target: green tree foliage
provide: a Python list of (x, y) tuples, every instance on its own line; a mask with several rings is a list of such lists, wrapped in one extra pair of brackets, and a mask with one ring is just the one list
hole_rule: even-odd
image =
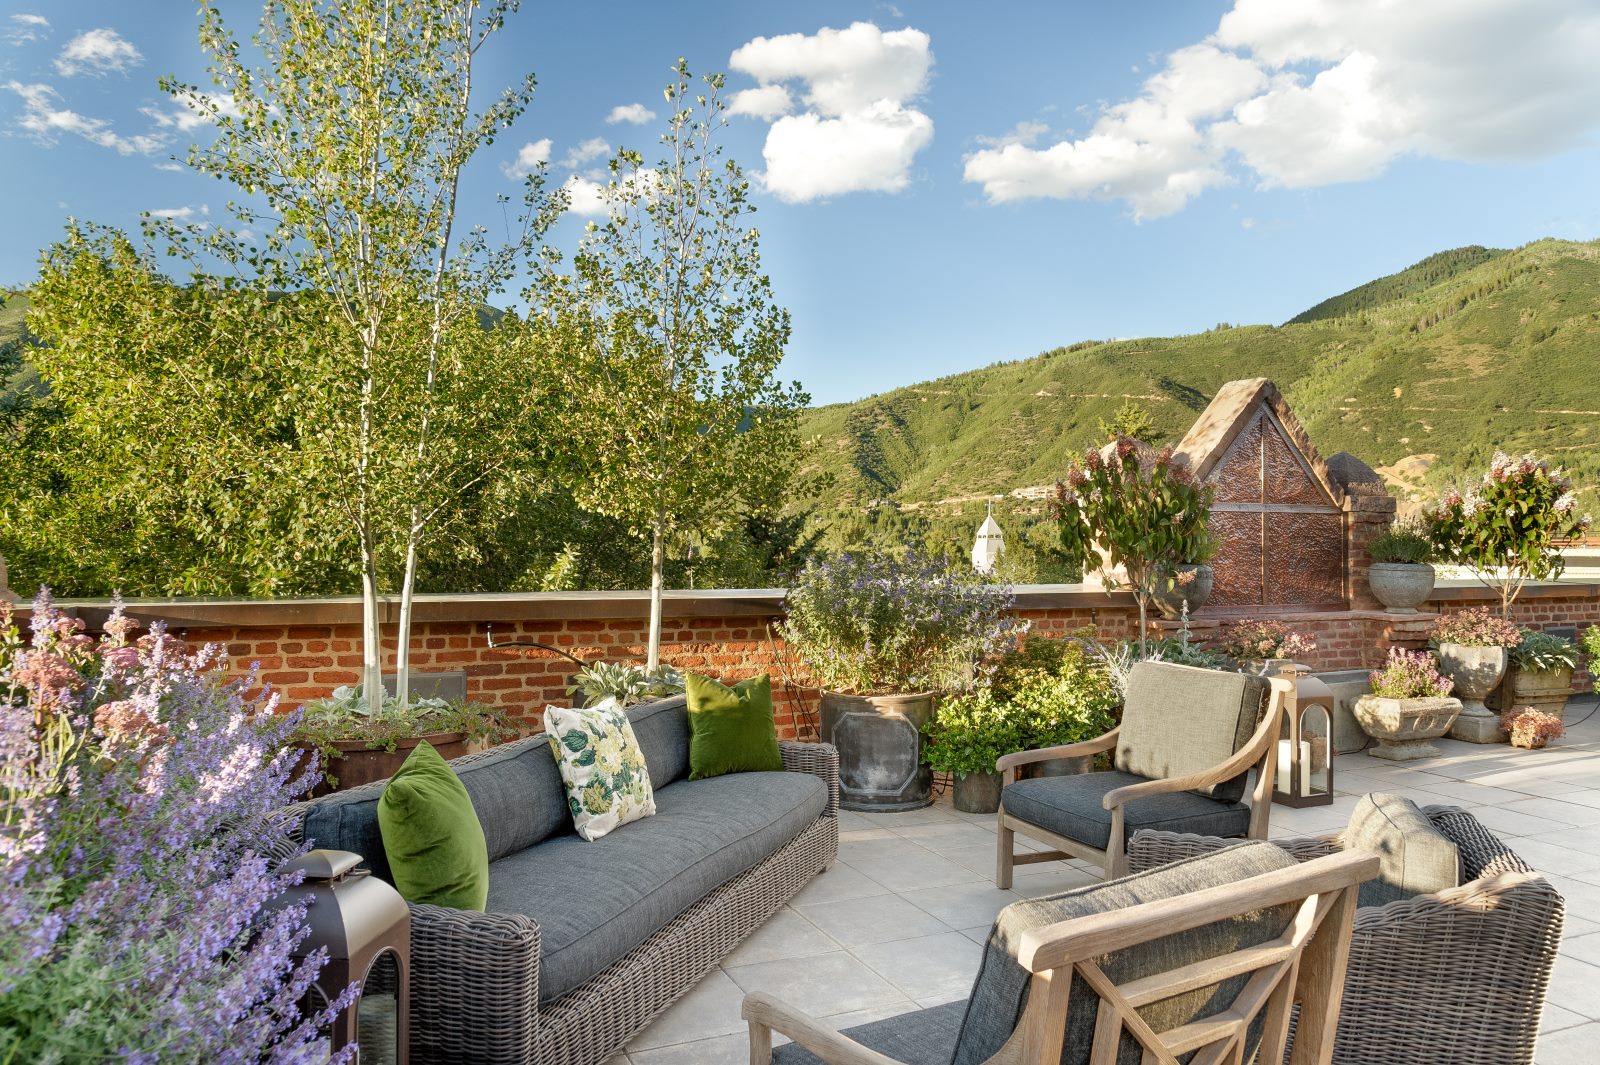
[(705, 77), (706, 92), (692, 95), (691, 75), (681, 59), (664, 97), (672, 108), (660, 161), (648, 167), (641, 153), (625, 150), (611, 161), (607, 219), (591, 224), (567, 271), (545, 270), (528, 301), (549, 311), (544, 333), (558, 337), (563, 356), (557, 368), (576, 496), (584, 508), (617, 518), (650, 540), (651, 604), (648, 669), (658, 666), (663, 589), (670, 545), (689, 532), (713, 540), (747, 513), (771, 508), (792, 476), (799, 444), (796, 415), (808, 399), (797, 385), (784, 387), (775, 375), (791, 330), (787, 312), (774, 303), (769, 280), (761, 271), (758, 231), (748, 227), (748, 182), (716, 141), (723, 124), (720, 75)]
[(1126, 437), (1148, 444), (1158, 443), (1160, 433), (1151, 414), (1135, 400), (1129, 399), (1123, 403), (1109, 421), (1101, 420), (1098, 424), (1099, 430), (1106, 443)]

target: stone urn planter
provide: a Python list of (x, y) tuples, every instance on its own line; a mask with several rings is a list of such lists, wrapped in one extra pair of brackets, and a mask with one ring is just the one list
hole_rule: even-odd
[(1152, 597), (1152, 601), (1161, 615), (1168, 620), (1179, 620), (1186, 600), (1191, 614), (1208, 600), (1213, 590), (1214, 572), (1208, 564), (1187, 564), (1176, 567), (1180, 574), (1192, 572), (1196, 574), (1188, 584), (1169, 588), (1157, 588)]
[[(396, 739), (393, 751), (369, 748), (363, 740), (334, 740), (335, 754), (329, 757), (322, 776), (312, 790), (312, 796), (320, 796), (388, 778), (394, 775), (414, 749), (425, 739), (446, 761), (468, 753), (467, 733), (459, 731)], [(332, 776), (337, 783), (329, 784), (327, 776)]]
[(998, 810), (1002, 784), (1001, 774), (995, 772), (954, 774), (953, 804), (956, 811), (975, 814), (993, 814)]
[(1427, 563), (1372, 563), (1368, 572), (1369, 587), (1373, 594), (1387, 610), (1397, 613), (1415, 613), (1432, 592), (1435, 580), (1435, 569)]
[(1442, 736), (1449, 732), (1463, 710), (1461, 701), (1452, 697), (1437, 697), (1398, 699), (1367, 694), (1358, 699), (1352, 709), (1361, 728), (1379, 744), (1372, 752), (1373, 757), (1396, 761), (1406, 761), (1436, 756), (1442, 752), (1428, 741)]
[(924, 728), (934, 717), (934, 693), (861, 696), (822, 690), (820, 702), (820, 741), (833, 744), (839, 752), (840, 807), (847, 810), (889, 812), (919, 809), (932, 803), (932, 769), (923, 763)]
[(1461, 712), (1450, 732), (1452, 738), (1477, 743), (1498, 743), (1502, 738), (1498, 716), (1486, 707), (1484, 699), (1499, 683), (1506, 670), (1508, 655), (1506, 647), (1441, 643), (1437, 650), (1441, 672), (1453, 681), (1455, 695), (1461, 699)]

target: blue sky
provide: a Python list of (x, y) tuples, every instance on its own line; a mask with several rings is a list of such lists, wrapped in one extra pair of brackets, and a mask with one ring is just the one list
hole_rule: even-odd
[[(1193, 332), (1220, 322), (1278, 322), (1335, 293), (1451, 246), (1600, 238), (1600, 8), (1591, 0), (1248, 0), (1115, 3), (745, 3), (526, 5), (485, 54), (478, 84), (499, 87), (530, 68), (540, 79), (534, 104), (515, 129), (475, 161), (463, 200), (468, 221), (494, 218), (494, 194), (517, 189), (504, 172), (520, 155), (548, 156), (556, 180), (591, 172), (597, 159), (564, 164), (586, 142), (649, 148), (658, 122), (626, 120), (662, 108), (660, 90), (679, 54), (697, 71), (730, 70), (730, 153), (762, 178), (756, 201), (766, 263), (796, 328), (785, 368), (823, 402), (840, 401), (1084, 339)], [(144, 209), (218, 218), (227, 193), (216, 182), (164, 167), (207, 127), (182, 128), (155, 85), (162, 73), (204, 81), (189, 3), (0, 0), (0, 197), (6, 205), (0, 282), (25, 283), (68, 215), (134, 229)], [(232, 24), (247, 36), (260, 6), (223, 2)], [(570, 248), (582, 219), (572, 217), (552, 237)]]

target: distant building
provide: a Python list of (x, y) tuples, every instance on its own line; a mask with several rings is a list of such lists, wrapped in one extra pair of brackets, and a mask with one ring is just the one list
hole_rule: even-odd
[(972, 565), (977, 572), (984, 574), (991, 574), (1004, 553), (1004, 539), (1003, 532), (993, 516), (992, 510), (993, 506), (990, 502), (984, 521), (979, 527), (971, 553)]

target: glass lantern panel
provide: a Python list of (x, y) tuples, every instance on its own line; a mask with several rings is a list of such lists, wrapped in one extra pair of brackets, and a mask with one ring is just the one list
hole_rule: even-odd
[(399, 1058), (398, 990), (399, 986), (399, 966), (397, 956), (386, 949), (373, 960), (363, 981), (358, 1006), (358, 1023), (359, 1065), (397, 1065)]
[(1304, 796), (1325, 795), (1331, 793), (1331, 759), (1333, 751), (1331, 743), (1331, 719), (1327, 708), (1319, 704), (1309, 704), (1301, 709), (1299, 731), (1302, 745)]

